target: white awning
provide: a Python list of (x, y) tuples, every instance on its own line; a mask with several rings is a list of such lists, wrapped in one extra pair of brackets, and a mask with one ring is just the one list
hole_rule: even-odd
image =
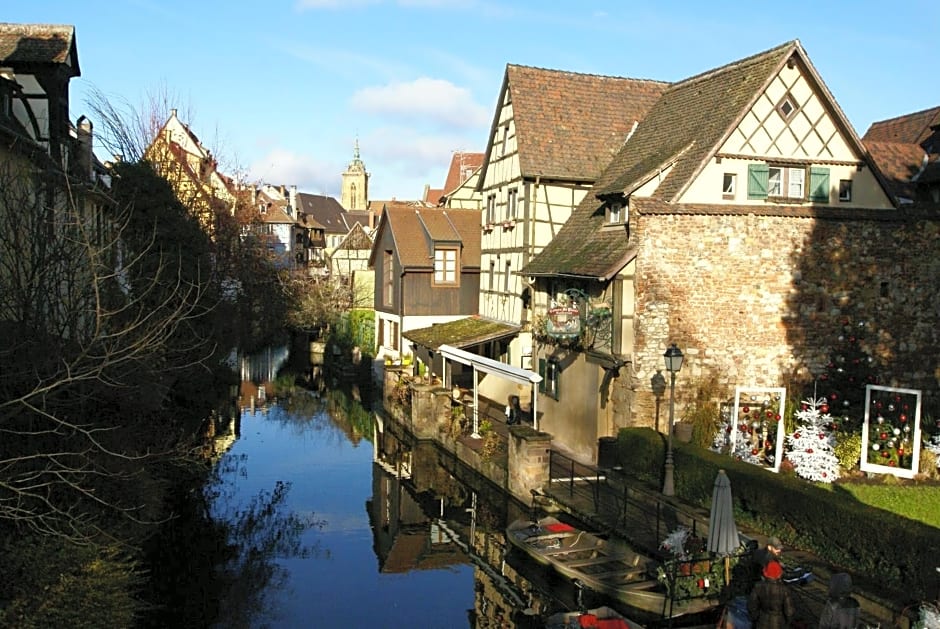
[(447, 345), (441, 345), (438, 350), (443, 357), (465, 365), (470, 365), (479, 372), (490, 373), (517, 383), (525, 385), (536, 384), (542, 381), (542, 377), (537, 373), (513, 366)]
[(446, 360), (451, 360), (472, 367), (474, 373), (473, 384), (473, 432), (471, 436), (479, 438), (478, 428), (479, 424), (479, 408), (477, 372), (489, 373), (519, 384), (531, 386), (534, 394), (532, 400), (533, 404), (532, 411), (533, 428), (538, 431), (537, 394), (534, 387), (544, 379), (537, 373), (525, 369), (519, 368), (447, 345), (441, 345), (438, 349), (446, 364)]

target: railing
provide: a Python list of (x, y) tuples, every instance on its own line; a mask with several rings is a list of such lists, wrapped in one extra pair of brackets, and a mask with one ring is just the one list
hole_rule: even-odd
[(553, 449), (550, 453), (549, 474), (552, 493), (562, 492), (567, 493), (569, 498), (587, 500), (593, 505), (595, 511), (599, 511), (601, 504), (602, 487), (606, 485), (606, 475), (600, 470), (593, 466), (589, 466), (575, 460)]

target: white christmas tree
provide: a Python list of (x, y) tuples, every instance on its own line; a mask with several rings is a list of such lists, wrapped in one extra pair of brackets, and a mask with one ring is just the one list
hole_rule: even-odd
[(799, 476), (812, 481), (831, 483), (839, 478), (839, 461), (834, 453), (835, 437), (832, 428), (834, 420), (830, 414), (826, 398), (804, 400), (796, 414), (798, 425), (794, 432), (786, 437), (787, 456)]

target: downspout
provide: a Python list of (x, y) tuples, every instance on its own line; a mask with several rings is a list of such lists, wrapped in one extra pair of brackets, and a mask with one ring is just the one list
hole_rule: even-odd
[[(524, 234), (523, 250), (525, 258), (523, 268), (527, 265), (530, 257), (530, 245), (535, 239), (535, 220), (534, 215), (537, 204), (537, 197), (540, 184), (540, 175), (537, 175), (532, 187), (531, 204), (530, 195), (526, 195), (524, 210), (527, 228)], [(537, 339), (533, 328), (530, 332), (531, 343), (530, 366), (538, 372), (539, 356)], [(534, 430), (538, 430), (537, 402), (539, 394), (538, 388), (533, 385), (531, 394), (532, 400), (531, 405)], [(530, 303), (534, 312), (536, 300), (535, 282), (523, 276), (522, 283), (530, 288)], [(534, 319), (530, 322), (530, 329), (534, 324)]]

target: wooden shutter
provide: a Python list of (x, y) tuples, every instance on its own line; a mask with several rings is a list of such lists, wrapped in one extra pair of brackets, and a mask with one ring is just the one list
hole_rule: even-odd
[(748, 167), (748, 199), (766, 199), (768, 195), (769, 167), (765, 164), (750, 164)]
[(538, 389), (540, 393), (545, 393), (545, 387), (546, 383), (545, 379), (546, 369), (546, 360), (541, 358), (538, 361), (538, 373), (541, 378)]
[(812, 167), (810, 174), (810, 200), (817, 202), (828, 203), (830, 198), (829, 169), (822, 167)]

